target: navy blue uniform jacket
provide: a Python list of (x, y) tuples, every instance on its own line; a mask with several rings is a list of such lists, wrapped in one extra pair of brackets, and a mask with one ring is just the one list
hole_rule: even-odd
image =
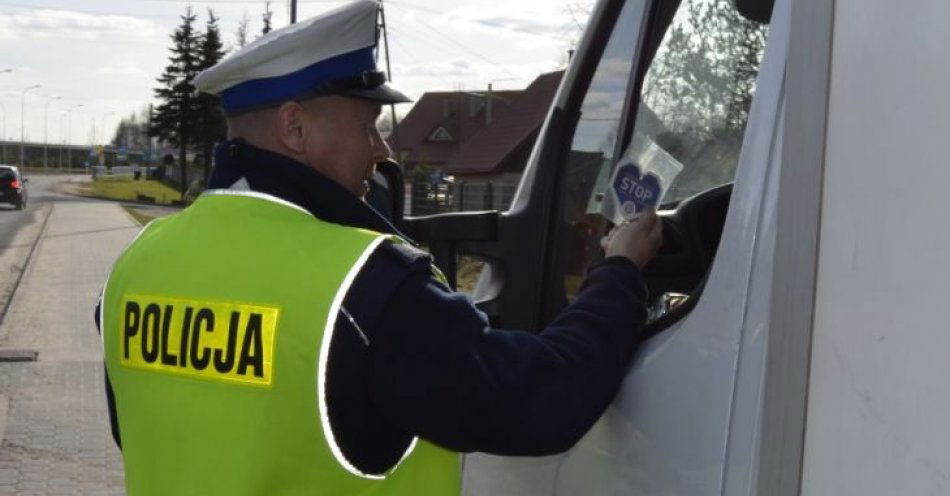
[[(414, 435), (459, 452), (477, 451), (507, 455), (547, 455), (568, 449), (593, 425), (615, 396), (635, 347), (640, 343), (645, 314), (646, 289), (636, 265), (621, 257), (608, 258), (591, 268), (577, 298), (539, 334), (493, 329), (467, 296), (450, 290), (431, 276), (429, 255), (410, 247), (385, 244), (372, 255), (345, 298), (344, 306), (355, 322), (339, 317), (331, 346), (327, 381), (329, 413), (338, 443), (349, 461), (366, 473), (381, 473), (397, 462)], [(250, 188), (299, 205), (324, 221), (389, 233), (398, 231), (363, 201), (313, 169), (288, 158), (235, 140), (218, 145), (210, 189), (227, 189), (244, 179)], [(119, 443), (111, 391), (107, 390), (115, 437)]]

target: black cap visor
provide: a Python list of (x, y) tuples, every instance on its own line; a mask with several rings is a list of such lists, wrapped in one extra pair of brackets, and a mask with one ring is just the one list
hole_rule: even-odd
[(411, 100), (404, 94), (386, 84), (387, 80), (385, 73), (377, 71), (366, 71), (359, 75), (326, 82), (314, 88), (314, 96), (328, 95), (335, 94), (371, 100), (385, 104), (410, 102)]
[(371, 89), (363, 88), (353, 89), (340, 93), (341, 95), (358, 98), (365, 99), (384, 104), (408, 103), (413, 101), (407, 95), (391, 87), (387, 83)]

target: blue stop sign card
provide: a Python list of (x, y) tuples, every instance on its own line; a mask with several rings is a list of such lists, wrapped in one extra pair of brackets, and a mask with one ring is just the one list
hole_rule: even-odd
[(617, 200), (618, 205), (624, 217), (629, 220), (634, 218), (647, 209), (656, 207), (659, 201), (662, 189), (660, 179), (654, 174), (650, 172), (642, 175), (640, 167), (632, 162), (625, 162), (619, 166), (611, 183), (612, 188)]

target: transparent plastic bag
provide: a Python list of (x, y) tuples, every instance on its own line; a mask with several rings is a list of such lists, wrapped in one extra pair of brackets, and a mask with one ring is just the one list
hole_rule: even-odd
[(635, 219), (645, 210), (659, 206), (669, 186), (683, 169), (683, 165), (648, 137), (636, 134), (627, 150), (621, 157), (611, 177), (602, 206), (601, 215), (616, 224)]

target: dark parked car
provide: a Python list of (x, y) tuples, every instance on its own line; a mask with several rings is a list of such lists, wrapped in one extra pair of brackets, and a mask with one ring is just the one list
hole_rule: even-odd
[(20, 172), (16, 167), (10, 166), (0, 165), (0, 202), (12, 203), (17, 209), (24, 209), (27, 203), (27, 191), (25, 185), (26, 179), (22, 178)]

